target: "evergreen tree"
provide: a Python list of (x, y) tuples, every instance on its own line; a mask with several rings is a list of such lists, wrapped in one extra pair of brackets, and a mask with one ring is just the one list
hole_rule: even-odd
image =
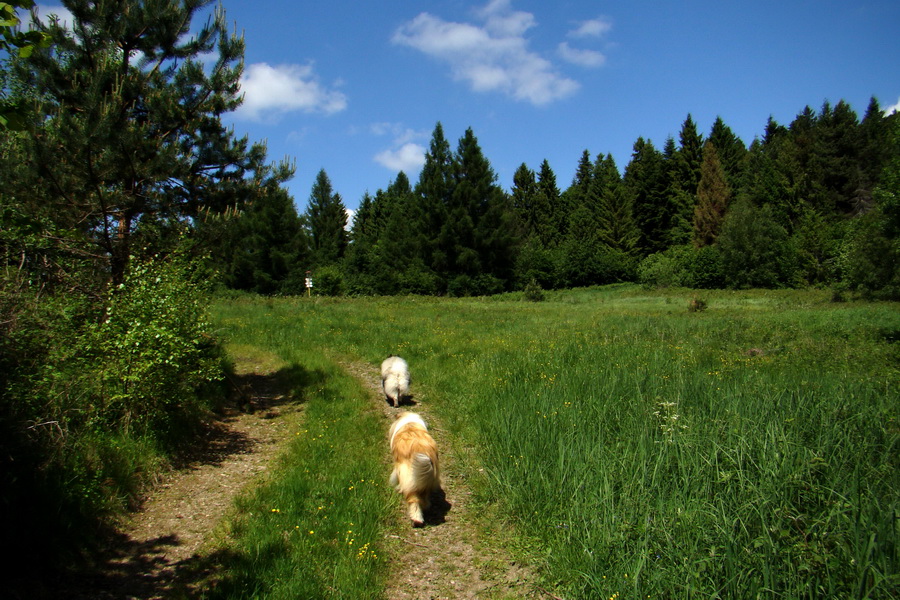
[(678, 151), (673, 137), (668, 136), (662, 153), (663, 161), (664, 179), (666, 183), (666, 189), (664, 195), (666, 199), (660, 221), (660, 230), (663, 234), (662, 247), (670, 247), (689, 243), (693, 237), (693, 216), (696, 204), (696, 195), (682, 188), (682, 182), (679, 176), (679, 168)]
[(708, 139), (715, 147), (729, 187), (733, 191), (737, 190), (740, 186), (747, 155), (747, 147), (743, 142), (724, 122), (721, 117), (717, 117), (713, 125)]
[[(145, 247), (159, 250), (169, 232), (188, 225), (202, 214), (220, 213), (266, 194), (270, 183), (279, 184), (291, 176), (294, 166), (284, 163), (274, 170), (265, 164), (265, 145), (248, 146), (247, 137), (238, 139), (221, 122), (219, 117), (240, 104), (239, 83), (244, 47), (243, 38), (228, 33), (224, 12), (220, 10), (194, 35), (190, 35), (192, 18), (210, 2), (206, 0), (161, 3), (127, 0), (116, 2), (65, 0), (75, 22), (68, 28), (54, 21), (37, 27), (54, 42), (49, 49), (35, 51), (31, 60), (18, 63), (22, 78), (32, 85), (39, 103), (32, 124), (37, 134), (25, 138), (24, 152), (31, 168), (15, 183), (17, 196), (32, 214), (45, 216), (100, 250), (91, 253), (103, 260), (114, 281), (121, 281), (131, 255)], [(65, 236), (68, 251), (84, 253), (88, 250), (71, 247), (76, 238)], [(133, 243), (136, 235), (142, 236), (140, 245)], [(205, 58), (211, 54), (218, 56), (213, 62)]]
[(620, 175), (612, 155), (608, 154), (601, 160), (598, 156), (592, 186), (592, 196), (596, 196), (598, 239), (610, 249), (629, 255), (636, 249), (640, 234), (634, 219), (630, 199), (622, 190)]
[(570, 222), (572, 213), (582, 206), (587, 206), (590, 202), (590, 190), (594, 167), (589, 151), (586, 148), (582, 153), (577, 165), (573, 180), (569, 187), (565, 190), (561, 196), (561, 206), (565, 211), (565, 219), (567, 223)]
[(861, 188), (860, 174), (863, 170), (860, 159), (863, 151), (863, 144), (857, 115), (845, 101), (841, 100), (832, 108), (829, 103), (825, 103), (819, 116), (815, 133), (815, 154), (811, 157), (814, 170), (820, 176), (823, 202), (828, 211), (837, 216), (849, 216), (857, 212), (858, 207), (868, 205), (871, 189), (864, 192)]
[(496, 176), (484, 155), (470, 127), (459, 141), (454, 163), (454, 186), (448, 218), (441, 232), (441, 246), (452, 259), (447, 279), (455, 294), (492, 293), (503, 290), (512, 279), (517, 233), (512, 210), (505, 193), (496, 183)]
[(573, 181), (570, 187), (578, 201), (582, 201), (588, 194), (594, 169), (593, 163), (591, 159), (589, 150), (584, 149), (578, 163)]
[(538, 238), (551, 227), (551, 216), (550, 207), (547, 196), (541, 192), (536, 179), (535, 173), (523, 163), (515, 172), (513, 178), (513, 185), (511, 197), (512, 206), (523, 229), (523, 235), (527, 238)]
[(631, 159), (625, 170), (623, 181), (623, 190), (632, 206), (635, 220), (640, 231), (638, 250), (645, 255), (663, 250), (667, 247), (668, 237), (668, 218), (669, 208), (667, 191), (669, 187), (665, 165), (662, 155), (649, 140), (641, 137), (635, 142)]
[(874, 203), (872, 196), (872, 192), (877, 185), (883, 169), (890, 158), (890, 147), (888, 133), (890, 129), (886, 122), (886, 118), (876, 98), (872, 97), (860, 126), (860, 141), (861, 145), (860, 160), (860, 192), (854, 199), (856, 213), (863, 214), (873, 207)]
[(261, 195), (257, 200), (247, 206), (239, 217), (228, 220), (228, 228), (219, 252), (222, 256), (219, 267), (223, 270), (224, 282), (229, 288), (246, 290), (261, 294), (290, 293), (303, 293), (303, 279), (309, 258), (306, 234), (292, 198), (283, 188), (271, 186), (268, 194)]
[(694, 222), (694, 242), (697, 247), (707, 246), (715, 243), (719, 233), (731, 195), (725, 178), (725, 174), (718, 159), (718, 155), (715, 147), (711, 142), (707, 142), (703, 149), (703, 160), (701, 172), (701, 177), (698, 187), (698, 203), (695, 211)]
[(347, 279), (347, 292), (352, 295), (365, 295), (379, 293), (375, 288), (377, 263), (376, 248), (378, 237), (378, 228), (375, 221), (375, 201), (367, 190), (354, 214), (349, 237), (350, 241), (345, 254), (344, 267)]
[[(440, 234), (448, 215), (451, 197), (455, 183), (453, 176), (453, 156), (449, 144), (445, 138), (442, 125), (439, 121), (434, 128), (428, 152), (426, 152), (425, 161), (415, 191), (419, 203), (422, 220), (418, 225), (421, 233), (428, 242), (427, 248), (424, 249), (425, 255), (424, 261), (436, 274), (445, 273), (450, 267), (451, 258), (446, 254), (446, 249), (440, 246)], [(446, 280), (441, 279), (437, 282), (442, 292), (446, 289)]]
[(379, 286), (390, 284), (391, 288), (383, 293), (405, 293), (431, 294), (436, 292), (433, 273), (426, 263), (430, 240), (426, 239), (418, 226), (426, 218), (421, 213), (419, 204), (405, 173), (401, 172), (383, 194), (379, 194), (379, 204), (385, 207), (383, 211), (385, 223), (379, 236), (378, 248), (379, 266), (382, 271)]
[(333, 191), (331, 182), (324, 169), (321, 168), (313, 185), (309, 199), (306, 214), (310, 240), (312, 266), (318, 268), (337, 264), (344, 255), (349, 239), (346, 227), (348, 220), (346, 209), (339, 194)]
[(549, 248), (558, 243), (561, 237), (565, 232), (565, 226), (567, 215), (566, 207), (563, 205), (555, 174), (546, 158), (542, 163), (537, 179), (538, 194), (542, 197), (536, 204), (546, 204), (549, 208), (549, 219), (544, 228), (537, 233), (544, 247)]
[(676, 155), (677, 175), (681, 189), (691, 194), (695, 194), (700, 181), (704, 140), (698, 129), (690, 114), (687, 115), (679, 134), (679, 147)]

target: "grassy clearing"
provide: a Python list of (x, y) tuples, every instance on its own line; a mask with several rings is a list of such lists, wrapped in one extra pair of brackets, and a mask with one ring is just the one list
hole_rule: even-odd
[[(383, 529), (395, 504), (384, 477), (382, 422), (359, 384), (313, 349), (295, 330), (287, 332), (264, 313), (222, 319), (223, 333), (235, 351), (247, 356), (258, 356), (261, 367), (280, 365), (279, 377), (293, 386), (293, 396), (304, 404), (304, 415), (288, 450), (265, 485), (239, 500), (235, 517), (229, 522), (227, 551), (218, 553), (219, 571), (226, 574), (207, 591), (206, 598), (344, 598), (375, 599), (383, 597), (383, 581), (387, 566), (381, 552), (384, 544)], [(262, 348), (275, 352), (281, 360), (273, 361)]]
[[(416, 399), (427, 404), (459, 438), (472, 442), (489, 475), (479, 497), (485, 502), (497, 502), (548, 566), (547, 576), (567, 598), (822, 598), (897, 598), (900, 584), (898, 373), (900, 313), (896, 304), (830, 303), (826, 292), (703, 292), (707, 310), (688, 312), (692, 291), (648, 292), (632, 285), (551, 293), (543, 303), (522, 302), (517, 295), (490, 299), (238, 300), (219, 306), (217, 319), (233, 329), (242, 323), (268, 345), (299, 344), (376, 362), (392, 351), (411, 361)], [(318, 484), (304, 493), (335, 494)], [(309, 423), (326, 421), (310, 412)], [(350, 427), (356, 416), (338, 426)]]

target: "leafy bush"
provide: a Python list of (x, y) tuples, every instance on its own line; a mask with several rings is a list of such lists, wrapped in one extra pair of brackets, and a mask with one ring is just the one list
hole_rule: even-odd
[(177, 258), (134, 263), (121, 285), (105, 294), (42, 293), (40, 284), (29, 284), (6, 272), (0, 280), (0, 308), (4, 330), (0, 345), (0, 510), (18, 517), (3, 530), (27, 558), (40, 551), (44, 565), (61, 555), (90, 548), (99, 524), (128, 507), (177, 447), (190, 438), (183, 434), (196, 431), (201, 415), (225, 394), (215, 383), (222, 370), (218, 348), (208, 336), (204, 290), (196, 284), (194, 271)]
[(96, 425), (117, 427), (126, 432), (136, 426), (141, 433), (164, 436), (175, 423), (186, 417), (193, 422), (207, 406), (197, 390), (220, 377), (221, 367), (215, 346), (206, 332), (211, 328), (205, 317), (206, 302), (201, 290), (191, 279), (189, 269), (177, 259), (133, 262), (125, 281), (112, 291), (104, 319), (89, 329), (87, 352), (98, 357), (97, 402), (90, 409)]
[(314, 292), (320, 295), (329, 296), (340, 296), (344, 295), (344, 278), (343, 273), (339, 267), (331, 265), (318, 268), (314, 274)]
[(648, 256), (638, 265), (638, 282), (648, 288), (655, 288), (676, 287), (682, 285), (683, 274), (681, 267), (671, 252), (658, 252)]
[(646, 287), (676, 287), (680, 286), (704, 289), (713, 289), (722, 287), (724, 277), (721, 257), (717, 247), (711, 246), (697, 248), (692, 245), (683, 245), (670, 248), (664, 252), (651, 254), (638, 265), (638, 281)]
[(683, 285), (694, 288), (705, 289), (714, 289), (723, 287), (725, 279), (725, 268), (719, 246), (707, 246), (700, 248), (689, 246), (683, 246), (679, 257), (682, 267)]
[(519, 283), (527, 285), (533, 281), (545, 289), (554, 287), (554, 268), (552, 252), (543, 246), (535, 239), (529, 239), (523, 246), (517, 257), (517, 265), (515, 271), (520, 277)]

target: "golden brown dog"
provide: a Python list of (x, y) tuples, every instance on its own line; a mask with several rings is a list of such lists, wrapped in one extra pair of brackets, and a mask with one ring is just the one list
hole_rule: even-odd
[(390, 482), (404, 497), (407, 503), (409, 516), (415, 528), (424, 525), (423, 511), (429, 508), (431, 492), (440, 489), (439, 465), (437, 447), (434, 440), (428, 432), (424, 420), (417, 414), (409, 412), (402, 412), (390, 428), (390, 446), (394, 462), (394, 467), (390, 477)]

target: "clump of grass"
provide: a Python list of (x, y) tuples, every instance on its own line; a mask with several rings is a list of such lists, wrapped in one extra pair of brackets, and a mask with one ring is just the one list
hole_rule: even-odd
[(693, 298), (689, 301), (688, 308), (689, 312), (701, 312), (707, 309), (708, 305), (706, 301), (702, 299), (698, 298)]

